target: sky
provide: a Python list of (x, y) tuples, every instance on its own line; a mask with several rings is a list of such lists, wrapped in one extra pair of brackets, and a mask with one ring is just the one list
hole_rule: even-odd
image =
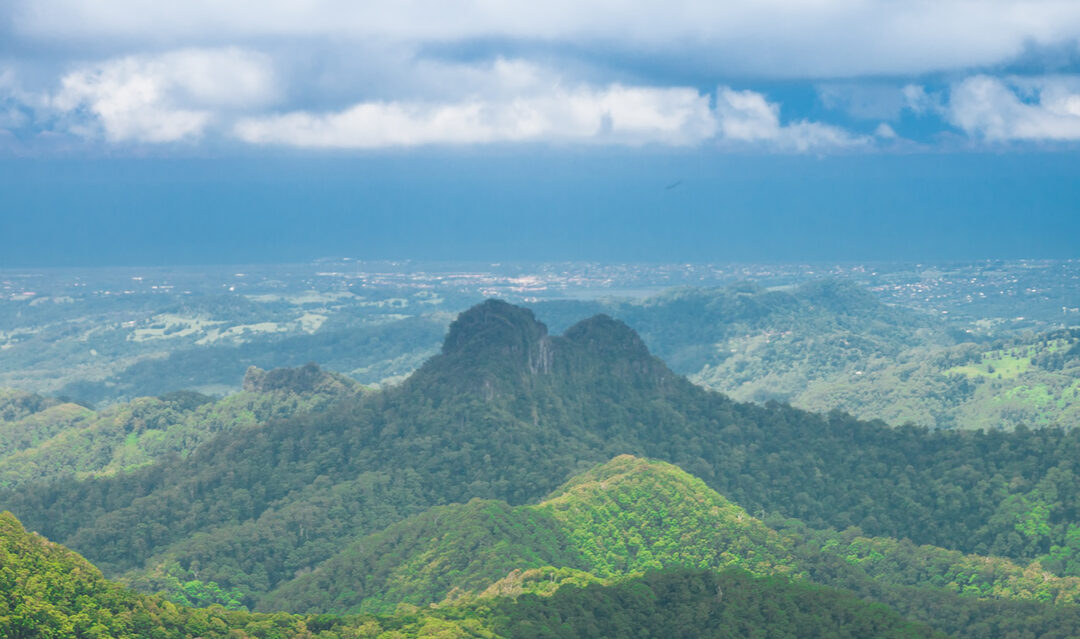
[(1080, 2), (834, 0), (489, 2), (296, 0), (8, 0), (0, 5), (0, 267), (296, 261), (321, 257), (647, 261), (838, 261), (1080, 257), (1077, 181), (1080, 153)]

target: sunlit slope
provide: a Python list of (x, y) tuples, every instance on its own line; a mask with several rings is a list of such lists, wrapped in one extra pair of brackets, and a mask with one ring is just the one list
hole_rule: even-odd
[(664, 568), (708, 568), (741, 567), (759, 574), (789, 574), (795, 562), (778, 535), (690, 475), (668, 464), (623, 456), (579, 476), (537, 505), (512, 507), (502, 502), (477, 500), (461, 505), (440, 507), (404, 521), (374, 535), (360, 539), (310, 573), (286, 584), (260, 603), (260, 608), (318, 612), (383, 611), (402, 601), (419, 605), (441, 601), (449, 595), (481, 592), (511, 572), (551, 566), (586, 572), (600, 579)]
[(344, 376), (320, 370), (316, 365), (296, 369), (280, 369), (268, 372), (253, 368), (249, 370), (244, 383), (244, 391), (219, 400), (191, 392), (177, 392), (154, 398), (141, 398), (96, 412), (73, 404), (55, 404), (17, 420), (0, 422), (0, 486), (12, 488), (30, 482), (48, 482), (73, 476), (82, 477), (125, 473), (172, 456), (187, 456), (200, 445), (220, 433), (288, 417), (297, 413), (320, 409), (332, 401), (361, 393), (361, 385)]
[(843, 533), (811, 530), (788, 521), (781, 535), (685, 472), (666, 463), (621, 456), (576, 477), (537, 505), (513, 507), (499, 501), (473, 500), (466, 504), (438, 507), (360, 539), (307, 574), (290, 581), (259, 602), (261, 610), (287, 609), (302, 612), (386, 612), (403, 602), (420, 606), (489, 594), (550, 593), (562, 583), (599, 583), (652, 570), (741, 568), (757, 575), (778, 575), (819, 580), (822, 584), (859, 588), (918, 587), (975, 598), (1042, 602), (1069, 607), (1080, 612), (1080, 577), (1057, 577), (1035, 562), (1025, 567), (1006, 559), (977, 556), (885, 538), (870, 538), (854, 530)]
[(407, 607), (384, 617), (360, 616), (346, 617), (255, 614), (219, 608), (200, 609), (174, 605), (157, 597), (136, 594), (104, 579), (99, 571), (76, 554), (33, 533), (28, 533), (10, 513), (0, 513), (0, 635), (10, 639), (86, 637), (181, 639), (330, 639), (440, 637), (516, 638), (530, 636), (608, 636), (625, 634), (627, 628), (657, 636), (717, 637), (738, 636), (750, 629), (760, 637), (818, 636), (823, 637), (937, 637), (926, 625), (907, 621), (890, 608), (866, 603), (847, 593), (824, 588), (756, 578), (745, 573), (667, 572), (581, 589), (571, 585), (555, 590), (550, 597), (489, 598), (480, 603), (421, 610)]

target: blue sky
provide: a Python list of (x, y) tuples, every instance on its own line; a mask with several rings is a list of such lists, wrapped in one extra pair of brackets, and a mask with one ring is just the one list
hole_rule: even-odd
[(252, 1), (8, 0), (0, 15), (0, 265), (271, 261), (324, 256), (649, 260), (962, 259), (989, 257), (1079, 257), (1076, 186), (1080, 128), (1080, 4), (1063, 2), (818, 0), (737, 2), (666, 1), (440, 2)]

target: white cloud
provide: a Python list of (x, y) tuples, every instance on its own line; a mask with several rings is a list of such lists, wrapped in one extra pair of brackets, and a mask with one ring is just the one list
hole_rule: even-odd
[[(759, 93), (721, 87), (715, 96), (690, 87), (634, 86), (617, 83), (599, 85), (568, 79), (552, 68), (519, 59), (500, 59), (482, 64), (423, 63), (425, 77), (441, 76), (446, 85), (443, 98), (368, 99), (339, 110), (302, 109), (267, 114), (279, 91), (268, 59), (242, 49), (226, 49), (181, 50), (154, 56), (130, 56), (79, 67), (63, 76), (59, 91), (36, 101), (10, 100), (18, 113), (32, 113), (42, 129), (110, 142), (166, 143), (225, 133), (248, 144), (314, 148), (373, 149), (399, 147), (509, 143), (694, 146), (712, 141), (730, 149), (760, 149), (785, 152), (817, 152), (869, 144), (871, 139), (834, 126), (809, 121), (781, 122), (780, 106)], [(0, 75), (1, 84), (11, 85), (12, 73)]]
[(984, 75), (978, 75), (965, 79), (952, 87), (947, 108), (947, 116), (949, 121), (970, 135), (978, 136), (990, 141), (1059, 141), (1080, 140), (1080, 76), (1046, 76), (1035, 78), (1011, 78), (1001, 79)]
[(874, 132), (875, 136), (885, 139), (896, 139), (898, 136), (895, 130), (888, 123), (882, 122), (876, 128)]
[(726, 142), (740, 144), (761, 144), (785, 151), (806, 152), (866, 145), (870, 142), (866, 137), (853, 135), (841, 128), (815, 122), (804, 121), (782, 124), (780, 118), (780, 105), (769, 101), (762, 94), (749, 90), (737, 91), (727, 87), (719, 87), (716, 98), (716, 111), (718, 115), (721, 139)]
[(529, 142), (628, 145), (692, 146), (715, 140), (723, 146), (790, 152), (825, 151), (868, 144), (871, 140), (830, 125), (805, 121), (782, 124), (779, 105), (759, 93), (720, 87), (715, 97), (715, 109), (709, 105), (714, 97), (686, 87), (639, 87), (613, 84), (602, 87), (571, 85), (551, 70), (518, 60), (500, 60), (487, 67), (458, 75), (470, 78), (476, 93), (468, 98), (438, 101), (364, 101), (342, 111), (323, 113), (304, 111), (240, 119), (232, 130), (236, 137), (249, 143), (321, 148), (373, 148)]
[(1013, 58), (1030, 46), (1066, 46), (1080, 39), (1080, 3), (1057, 0), (794, 0), (671, 0), (663, 3), (650, 0), (550, 0), (542, 3), (424, 0), (368, 2), (349, 0), (155, 0), (9, 0), (13, 35), (19, 40), (63, 43), (68, 46), (156, 48), (163, 41), (195, 46), (311, 39), (321, 42), (366, 42), (374, 39), (412, 44), (519, 40), (613, 51), (647, 51), (652, 55), (671, 56), (715, 72), (792, 77), (849, 77), (867, 74), (913, 74), (994, 65)]
[(545, 92), (531, 87), (524, 94), (484, 97), (448, 103), (385, 101), (361, 103), (340, 112), (325, 114), (297, 112), (274, 116), (246, 118), (238, 122), (233, 133), (248, 143), (327, 148), (376, 148), (447, 144), (479, 144), (505, 142), (574, 142), (637, 145), (654, 144), (680, 146), (697, 144), (715, 135), (715, 119), (709, 108), (709, 98), (692, 89), (612, 86), (601, 88), (579, 87), (568, 89), (556, 86)]
[(80, 135), (93, 135), (97, 124), (109, 141), (170, 142), (200, 136), (219, 112), (265, 104), (277, 93), (274, 76), (268, 61), (261, 55), (237, 48), (219, 49), (186, 49), (153, 56), (131, 56), (80, 67), (61, 78), (61, 88), (52, 101), (52, 106), (63, 114), (76, 115), (85, 111), (94, 117), (89, 123), (76, 118), (70, 129)]

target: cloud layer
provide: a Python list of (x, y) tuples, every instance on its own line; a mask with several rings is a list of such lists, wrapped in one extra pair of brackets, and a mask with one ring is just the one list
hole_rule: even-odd
[(204, 143), (325, 149), (372, 149), (439, 145), (526, 144), (703, 147), (729, 152), (819, 153), (924, 148), (963, 139), (965, 148), (1028, 144), (1070, 144), (1080, 137), (1080, 4), (1046, 0), (952, 0), (901, 2), (889, 0), (738, 0), (722, 3), (685, 0), (666, 2), (591, 0), (518, 3), (412, 1), (402, 2), (203, 0), (12, 0), (0, 7), (0, 154), (11, 139), (31, 148), (59, 138), (88, 146), (129, 147)]
[(892, 0), (731, 0), (727, 2), (676, 0), (661, 3), (649, 0), (550, 0), (544, 3), (419, 0), (404, 2), (356, 2), (349, 0), (234, 0), (227, 2), (205, 0), (12, 0), (12, 22), (16, 32), (37, 40), (57, 42), (126, 43), (152, 47), (162, 42), (230, 43), (257, 38), (378, 39), (412, 43), (493, 40), (593, 47), (626, 52), (640, 51), (682, 58), (689, 53), (707, 54), (696, 62), (723, 73), (794, 77), (832, 77), (871, 74), (913, 74), (999, 64), (1021, 53), (1028, 46), (1074, 44), (1080, 34), (1080, 4), (1058, 0), (951, 0), (896, 2)]
[(236, 136), (252, 144), (282, 144), (301, 147), (376, 148), (438, 144), (481, 144), (503, 142), (586, 142), (632, 145), (657, 144), (679, 146), (695, 145), (714, 136), (717, 124), (709, 108), (709, 98), (692, 89), (610, 86), (598, 89), (587, 87), (565, 89), (502, 100), (478, 99), (455, 103), (365, 102), (336, 113), (314, 114), (303, 112), (241, 120), (235, 127)]

